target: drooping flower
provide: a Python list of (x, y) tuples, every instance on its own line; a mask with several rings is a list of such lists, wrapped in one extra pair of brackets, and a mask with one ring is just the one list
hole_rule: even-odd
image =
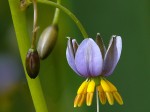
[(105, 104), (107, 99), (110, 105), (114, 105), (114, 98), (121, 106), (123, 103), (123, 101), (115, 86), (110, 82), (106, 79), (106, 77), (112, 74), (120, 58), (122, 47), (122, 40), (120, 36), (113, 35), (111, 38), (108, 48), (106, 49), (101, 37), (100, 38), (100, 34), (97, 34), (96, 41), (96, 42), (91, 38), (84, 39), (79, 46), (77, 42), (75, 39), (68, 38), (68, 43), (66, 51), (66, 55), (68, 63), (73, 70), (80, 76), (85, 77), (86, 79), (80, 86), (77, 92), (77, 96), (75, 98), (74, 103), (74, 107), (80, 107), (86, 99), (86, 103), (89, 107), (92, 103), (93, 96), (95, 89), (97, 90), (99, 94), (99, 98), (102, 104)]

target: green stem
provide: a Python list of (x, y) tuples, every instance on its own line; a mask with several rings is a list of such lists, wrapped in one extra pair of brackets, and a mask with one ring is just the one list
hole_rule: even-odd
[(28, 50), (30, 47), (30, 43), (29, 39), (30, 39), (28, 34), (26, 20), (25, 12), (22, 12), (20, 9), (20, 0), (8, 0), (9, 2), (11, 12), (13, 21), (16, 34), (16, 36), (17, 40), (20, 53), (22, 62), (23, 64), (24, 69), (26, 76), (26, 77), (31, 94), (35, 108), (36, 112), (48, 112), (45, 100), (44, 99), (44, 98), (41, 86), (39, 77), (38, 77), (35, 79), (31, 79), (27, 74), (25, 68), (25, 62), (26, 54)]
[(88, 35), (85, 30), (82, 24), (81, 23), (71, 11), (59, 4), (55, 3), (51, 1), (40, 0), (36, 0), (40, 3), (46, 4), (59, 8), (60, 9), (70, 16), (74, 21), (80, 30), (84, 38), (88, 38)]
[(36, 49), (36, 40), (37, 26), (37, 19), (38, 15), (37, 10), (37, 1), (35, 0), (33, 0), (33, 8), (34, 12), (33, 25), (33, 33), (31, 47), (32, 49)]
[[(55, 13), (53, 20), (53, 23), (54, 25), (59, 23), (58, 22), (60, 12), (59, 8), (56, 8)], [(57, 4), (60, 4), (61, 2), (61, 0), (57, 0)]]

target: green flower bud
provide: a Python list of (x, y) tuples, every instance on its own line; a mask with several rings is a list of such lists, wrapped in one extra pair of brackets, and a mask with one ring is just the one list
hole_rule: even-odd
[(57, 25), (53, 25), (48, 27), (42, 32), (42, 33), (40, 37), (38, 42), (37, 49), (39, 56), (41, 59), (44, 59), (50, 54), (54, 47), (56, 43), (58, 34), (58, 26)]
[(26, 70), (30, 78), (34, 78), (32, 79), (36, 78), (39, 72), (40, 66), (40, 60), (37, 50), (33, 49), (29, 49), (29, 50), (26, 56)]

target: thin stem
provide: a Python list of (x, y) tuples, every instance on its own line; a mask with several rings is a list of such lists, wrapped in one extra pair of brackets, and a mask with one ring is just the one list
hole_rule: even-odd
[(99, 112), (99, 99), (98, 94), (98, 90), (96, 88), (96, 98), (97, 108), (97, 112)]
[[(59, 23), (58, 22), (60, 12), (59, 8), (56, 8), (55, 13), (53, 20), (53, 23), (54, 25)], [(61, 2), (61, 0), (57, 0), (57, 4), (60, 4)]]
[(51, 1), (40, 0), (36, 0), (40, 3), (41, 3), (49, 5), (56, 7), (60, 9), (70, 16), (74, 21), (80, 30), (84, 38), (88, 38), (88, 35), (85, 30), (82, 24), (81, 23), (71, 11), (59, 4), (55, 3)]
[(31, 95), (36, 112), (48, 112), (47, 106), (44, 98), (43, 92), (41, 86), (39, 77), (37, 75), (37, 78), (33, 80), (33, 79), (30, 78), (26, 72), (25, 67), (25, 62), (26, 54), (28, 50), (30, 47), (30, 40), (27, 28), (26, 17), (25, 11), (21, 11), (20, 8), (20, 0), (8, 0), (10, 7), (11, 12), (14, 26), (19, 49), (21, 58), (23, 65), (26, 76), (27, 81)]
[(37, 25), (37, 15), (38, 17), (37, 10), (37, 1), (35, 0), (33, 0), (33, 5), (34, 13), (33, 26), (33, 32), (32, 41), (31, 48), (35, 49), (33, 48), (35, 48), (36, 39)]

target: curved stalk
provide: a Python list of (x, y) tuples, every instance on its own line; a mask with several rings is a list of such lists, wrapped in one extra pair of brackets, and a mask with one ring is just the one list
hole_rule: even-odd
[(74, 19), (74, 21), (80, 30), (84, 38), (88, 38), (88, 35), (85, 30), (82, 24), (81, 23), (71, 11), (59, 4), (55, 3), (51, 1), (40, 0), (36, 0), (40, 3), (41, 3), (53, 6), (58, 8), (65, 12), (65, 13), (69, 15), (69, 17), (71, 17), (73, 21)]
[[(58, 22), (60, 12), (59, 8), (56, 8), (53, 20), (52, 24), (53, 22), (54, 25), (59, 23)], [(61, 0), (57, 0), (57, 4), (60, 4), (61, 2)]]
[(35, 0), (33, 0), (33, 5), (34, 13), (33, 26), (33, 32), (32, 41), (31, 48), (34, 49), (35, 49), (36, 45), (36, 39), (37, 25), (37, 19), (38, 15), (37, 8), (37, 1)]
[(28, 34), (26, 20), (25, 12), (23, 11), (21, 11), (20, 6), (20, 0), (8, 0), (10, 7), (11, 12), (14, 26), (19, 49), (21, 58), (23, 65), (26, 76), (27, 81), (32, 98), (33, 102), (33, 103), (35, 107), (36, 112), (48, 112), (47, 106), (44, 98), (43, 92), (41, 87), (40, 80), (38, 76), (37, 77), (36, 79), (31, 79), (26, 72), (25, 66), (25, 62), (26, 54), (28, 50), (30, 47), (30, 42), (29, 38), (30, 39)]

